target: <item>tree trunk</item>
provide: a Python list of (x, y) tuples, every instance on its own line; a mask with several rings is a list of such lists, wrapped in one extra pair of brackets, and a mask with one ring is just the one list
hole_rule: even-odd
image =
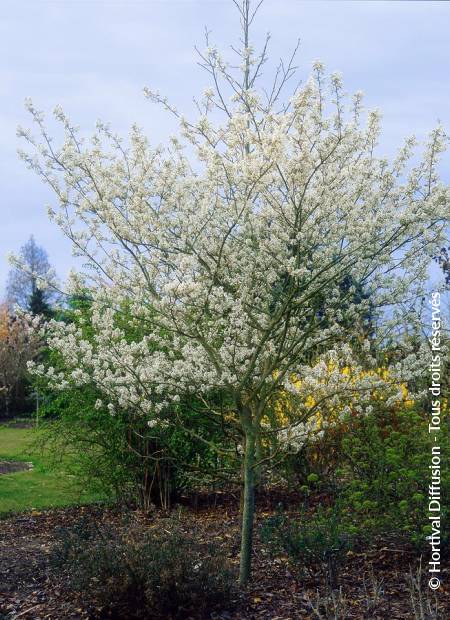
[(255, 453), (256, 463), (254, 468), (255, 482), (255, 488), (257, 492), (261, 491), (263, 487), (262, 480), (262, 467), (260, 463), (263, 457), (263, 451), (261, 433), (259, 428), (255, 440)]
[[(239, 514), (242, 516), (244, 509), (244, 502), (245, 480), (245, 472), (244, 461), (242, 458), (240, 466), (240, 484), (239, 507)], [(246, 440), (244, 435), (242, 442), (243, 453), (245, 456), (245, 450)]]
[(5, 417), (8, 418), (9, 418), (10, 412), (10, 392), (8, 387), (6, 387), (5, 406)]
[(253, 429), (247, 429), (246, 434), (244, 461), (244, 491), (241, 532), (241, 544), (240, 565), (239, 582), (242, 587), (248, 582), (250, 576), (251, 568), (252, 545), (253, 539), (254, 505), (255, 482), (254, 477), (255, 449), (255, 435)]

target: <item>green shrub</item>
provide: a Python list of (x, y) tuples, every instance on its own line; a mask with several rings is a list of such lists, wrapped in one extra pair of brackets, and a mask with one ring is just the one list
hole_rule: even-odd
[(200, 545), (190, 538), (182, 534), (177, 525), (167, 520), (164, 529), (145, 531), (128, 526), (116, 529), (88, 521), (81, 521), (73, 528), (61, 530), (51, 556), (52, 565), (67, 576), (71, 586), (75, 591), (82, 592), (84, 601), (93, 607), (102, 605), (101, 614), (123, 619), (138, 619), (142, 618), (163, 619), (207, 618), (214, 609), (231, 606), (235, 577), (224, 558), (211, 546)]
[[(411, 408), (396, 411), (388, 410), (376, 411), (372, 414), (349, 423), (348, 431), (341, 443), (340, 465), (336, 471), (338, 498), (348, 509), (347, 521), (360, 528), (368, 537), (378, 534), (393, 534), (404, 538), (418, 547), (426, 545), (426, 536), (428, 532), (428, 486), (430, 479), (431, 445), (426, 416)], [(445, 503), (450, 487), (450, 478), (446, 464), (442, 462), (441, 472), (442, 512), (447, 513), (449, 507)], [(443, 420), (441, 451), (442, 455), (448, 454), (449, 440), (445, 420)]]
[(342, 523), (341, 512), (338, 507), (326, 509), (319, 507), (315, 514), (309, 514), (302, 510), (300, 517), (294, 520), (283, 514), (279, 514), (266, 520), (262, 528), (262, 541), (268, 545), (274, 553), (281, 552), (286, 554), (292, 566), (299, 575), (306, 572), (312, 575), (321, 571), (326, 575), (330, 585), (334, 590), (337, 586), (340, 566), (345, 555), (353, 546), (356, 531)]
[[(428, 431), (427, 407), (400, 405), (388, 407), (383, 403), (375, 401), (372, 413), (365, 415), (357, 414), (348, 416), (338, 424), (327, 429), (321, 439), (305, 446), (296, 454), (291, 454), (285, 468), (303, 495), (313, 503), (315, 491), (326, 492), (334, 501), (347, 508), (342, 517), (348, 527), (359, 530), (359, 535), (369, 542), (377, 535), (392, 535), (421, 548), (427, 545), (426, 537), (430, 532), (428, 513), (428, 486), (430, 482), (431, 440)], [(450, 476), (447, 460), (450, 449), (450, 438), (448, 414), (443, 410), (440, 438), (441, 458), (441, 512), (443, 519), (449, 514)], [(450, 536), (443, 532), (442, 547), (448, 546)]]
[[(34, 377), (34, 386), (41, 396), (41, 441), (49, 446), (56, 459), (63, 459), (65, 454), (73, 452), (77, 454), (76, 462), (71, 462), (73, 472), (83, 485), (128, 505), (148, 509), (154, 504), (169, 508), (171, 503), (200, 480), (206, 484), (217, 478), (222, 470), (226, 468), (228, 480), (230, 470), (236, 472), (236, 461), (217, 454), (212, 445), (222, 446), (224, 427), (206, 420), (198, 410), (199, 402), (192, 396), (184, 398), (168, 415), (168, 424), (159, 424), (150, 428), (147, 420), (139, 410), (117, 408), (112, 416), (107, 407), (108, 399), (95, 384), (79, 386), (68, 376), (66, 389), (56, 392), (45, 378)], [(92, 338), (91, 312), (89, 302), (81, 298), (73, 300), (70, 307), (58, 319), (73, 323), (82, 330), (86, 338)], [(58, 353), (45, 351), (43, 365), (53, 367), (57, 373), (66, 371)], [(137, 336), (128, 325), (127, 337), (131, 340)], [(125, 310), (115, 318), (120, 322), (126, 314)], [(201, 440), (204, 434), (207, 440)]]

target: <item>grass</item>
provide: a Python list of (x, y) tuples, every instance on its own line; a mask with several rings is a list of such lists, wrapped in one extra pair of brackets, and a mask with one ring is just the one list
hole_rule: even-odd
[(91, 502), (105, 498), (94, 492), (82, 489), (76, 476), (67, 472), (67, 463), (55, 464), (49, 451), (38, 449), (35, 444), (36, 432), (33, 428), (17, 428), (5, 426), (0, 426), (0, 460), (15, 461), (31, 461), (34, 466), (32, 470), (7, 474), (0, 474), (0, 516), (4, 516), (13, 512), (18, 512), (43, 509)]

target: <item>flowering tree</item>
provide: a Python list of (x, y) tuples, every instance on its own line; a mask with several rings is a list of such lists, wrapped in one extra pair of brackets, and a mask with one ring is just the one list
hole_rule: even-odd
[[(249, 29), (254, 17), (247, 0), (237, 4), (242, 20), (241, 68), (236, 73), (211, 46), (200, 56), (214, 86), (203, 95), (198, 121), (189, 121), (156, 92), (146, 94), (180, 119), (180, 135), (165, 149), (152, 146), (139, 128), (133, 126), (128, 144), (101, 123), (88, 143), (58, 107), (54, 114), (65, 130), (64, 144), (57, 148), (48, 135), (42, 114), (28, 103), (42, 139), (20, 130), (37, 151), (22, 156), (56, 192), (60, 206), (49, 213), (92, 267), (89, 278), (93, 307), (93, 342), (83, 338), (82, 329), (54, 321), (49, 324), (48, 345), (62, 354), (66, 372), (36, 367), (58, 386), (93, 383), (99, 386), (112, 414), (119, 408), (136, 408), (154, 424), (176, 418), (176, 403), (187, 394), (197, 394), (209, 416), (226, 419), (242, 437), (244, 490), (240, 579), (243, 585), (249, 579), (254, 511), (255, 472), (261, 460), (261, 436), (275, 431), (266, 421), (267, 412), (280, 393), (314, 394), (313, 404), (305, 398), (296, 423), (308, 421), (323, 401), (344, 393), (362, 403), (364, 394), (374, 385), (370, 374), (359, 373), (362, 355), (371, 358), (371, 343), (351, 335), (362, 334), (361, 315), (383, 310), (386, 329), (392, 329), (397, 319), (396, 304), (420, 295), (430, 257), (442, 243), (448, 211), (449, 190), (438, 182), (436, 166), (446, 138), (440, 126), (431, 134), (422, 162), (406, 172), (415, 141), (409, 139), (392, 164), (374, 154), (379, 134), (379, 114), (372, 112), (364, 120), (360, 93), (349, 104), (338, 75), (326, 79), (322, 65), (316, 62), (312, 77), (283, 105), (280, 94), (294, 71), (292, 62), (280, 65), (270, 92), (257, 90), (262, 66), (266, 63), (266, 46), (258, 56), (249, 44)], [(126, 339), (117, 317), (124, 302), (130, 310), (129, 320), (145, 327), (141, 338)], [(411, 370), (414, 360), (408, 356), (394, 371)], [(350, 381), (342, 369), (351, 365), (360, 381)], [(227, 394), (220, 407), (217, 393)], [(363, 289), (369, 293), (363, 298), (354, 292)]]

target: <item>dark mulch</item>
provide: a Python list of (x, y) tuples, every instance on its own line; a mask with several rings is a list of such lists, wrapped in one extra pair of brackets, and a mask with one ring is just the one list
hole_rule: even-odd
[(0, 474), (8, 474), (23, 471), (27, 471), (33, 468), (33, 463), (29, 462), (15, 461), (0, 461)]
[[(12, 620), (20, 617), (26, 620), (59, 620), (99, 618), (102, 611), (92, 603), (88, 604), (85, 596), (71, 592), (67, 587), (62, 576), (52, 572), (48, 559), (57, 528), (75, 523), (82, 514), (97, 521), (101, 520), (119, 527), (122, 515), (114, 509), (91, 506), (26, 513), (0, 521), (0, 620)], [(347, 610), (343, 618), (377, 620), (413, 620), (407, 585), (409, 566), (417, 567), (418, 558), (411, 549), (399, 547), (392, 541), (380, 541), (375, 547), (348, 554), (340, 579), (347, 602)], [(286, 557), (272, 558), (259, 542), (257, 534), (254, 555), (254, 578), (249, 588), (238, 596), (233, 610), (225, 610), (214, 617), (224, 620), (311, 620), (315, 617), (311, 611), (310, 600), (315, 601), (317, 589), (324, 591), (323, 578), (296, 579), (289, 568)], [(219, 500), (211, 507), (200, 501), (196, 509), (183, 507), (174, 511), (182, 521), (184, 529), (200, 539), (216, 543), (233, 564), (238, 564), (239, 542), (239, 517), (235, 502)], [(160, 521), (162, 525), (167, 516), (160, 510), (149, 516), (137, 512), (132, 515), (133, 520), (144, 529)], [(384, 580), (382, 601), (373, 609), (367, 610), (367, 603), (371, 596), (373, 577)], [(438, 594), (441, 619), (450, 617), (450, 595), (448, 586), (444, 586)], [(259, 521), (273, 512), (273, 502), (262, 501), (259, 510)]]

